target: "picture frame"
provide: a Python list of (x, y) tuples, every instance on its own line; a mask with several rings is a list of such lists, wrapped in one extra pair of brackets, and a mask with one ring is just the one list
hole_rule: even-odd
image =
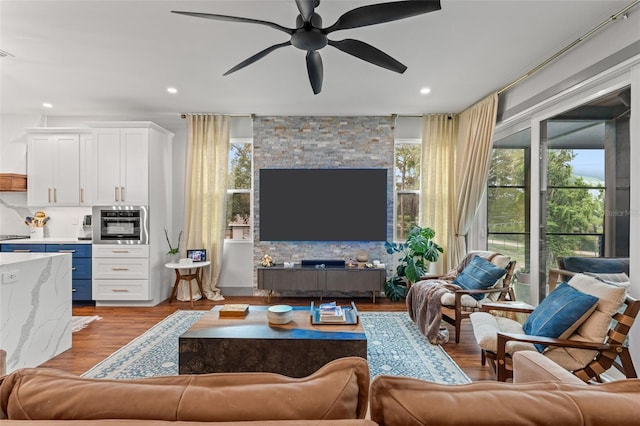
[(187, 258), (192, 259), (193, 262), (201, 262), (206, 261), (206, 250), (204, 249), (190, 249), (192, 250), (187, 250)]

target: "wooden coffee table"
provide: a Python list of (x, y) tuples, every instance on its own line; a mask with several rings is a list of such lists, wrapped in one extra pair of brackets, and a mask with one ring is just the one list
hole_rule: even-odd
[(294, 318), (292, 322), (282, 325), (269, 324), (267, 320), (267, 306), (250, 306), (248, 315), (243, 318), (219, 318), (220, 306), (216, 306), (179, 337), (179, 374), (196, 374), (220, 372), (272, 372), (294, 377), (303, 377), (309, 375), (328, 362), (342, 357), (355, 356), (367, 359), (367, 339), (361, 323), (350, 325), (343, 324), (311, 325), (309, 307), (294, 307)]

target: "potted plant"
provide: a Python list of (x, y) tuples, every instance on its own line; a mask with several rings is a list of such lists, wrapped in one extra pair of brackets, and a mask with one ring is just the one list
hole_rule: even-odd
[(177, 254), (179, 254), (180, 248), (180, 243), (182, 235), (182, 231), (180, 231), (178, 238), (177, 246), (172, 248), (172, 244), (169, 238), (167, 229), (166, 228), (164, 229), (167, 242), (169, 247), (169, 252), (168, 250), (167, 255), (171, 256), (173, 261)]
[(404, 243), (385, 242), (385, 248), (388, 254), (402, 253), (400, 260), (395, 273), (390, 279), (385, 282), (384, 288), (386, 297), (392, 301), (398, 301), (404, 299), (410, 286), (417, 281), (424, 275), (428, 262), (434, 262), (438, 260), (440, 254), (443, 253), (443, 248), (434, 241), (435, 231), (427, 226), (423, 228), (417, 225), (413, 225), (410, 229), (407, 239)]

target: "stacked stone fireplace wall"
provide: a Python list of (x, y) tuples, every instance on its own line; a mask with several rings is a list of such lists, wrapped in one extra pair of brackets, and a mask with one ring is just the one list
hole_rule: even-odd
[[(356, 253), (366, 252), (371, 260), (379, 260), (387, 266), (388, 273), (392, 269), (391, 256), (386, 253), (383, 242), (349, 241), (328, 242), (324, 241), (260, 241), (260, 193), (259, 170), (265, 168), (384, 168), (388, 169), (387, 198), (387, 240), (392, 239), (393, 229), (394, 119), (390, 116), (348, 117), (268, 116), (254, 118), (253, 132), (254, 168), (254, 247), (253, 258), (256, 268), (266, 253), (277, 263), (292, 262), (300, 263), (303, 259), (355, 259)], [(254, 283), (258, 281), (255, 267), (254, 267)]]

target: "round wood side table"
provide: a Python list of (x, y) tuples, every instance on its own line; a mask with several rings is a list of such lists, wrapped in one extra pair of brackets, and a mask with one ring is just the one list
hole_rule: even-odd
[(189, 289), (189, 293), (191, 308), (193, 308), (193, 295), (191, 281), (195, 280), (201, 293), (202, 297), (206, 297), (204, 295), (201, 278), (202, 274), (202, 268), (210, 265), (211, 261), (204, 261), (200, 262), (195, 262), (187, 264), (177, 263), (166, 263), (164, 267), (175, 270), (176, 277), (169, 303), (171, 303), (176, 295), (180, 281), (187, 281)]

